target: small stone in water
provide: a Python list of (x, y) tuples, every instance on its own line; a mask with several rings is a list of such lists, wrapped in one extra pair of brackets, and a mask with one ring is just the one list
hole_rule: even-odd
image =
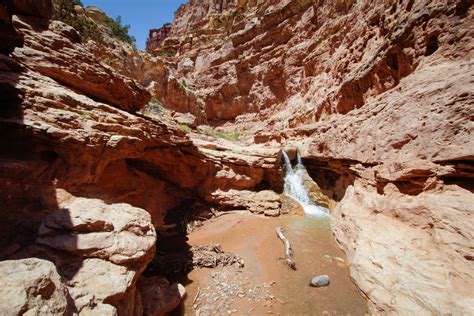
[(329, 285), (329, 277), (326, 275), (322, 275), (315, 277), (311, 279), (310, 284), (312, 286), (316, 287), (320, 287)]

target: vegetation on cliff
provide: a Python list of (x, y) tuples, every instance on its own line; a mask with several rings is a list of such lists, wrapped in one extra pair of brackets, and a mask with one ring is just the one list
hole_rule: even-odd
[(124, 42), (134, 45), (135, 41), (136, 41), (135, 37), (128, 34), (129, 28), (130, 30), (130, 25), (122, 25), (121, 16), (117, 16), (115, 19), (109, 18), (111, 17), (106, 16), (103, 22), (103, 24), (109, 28), (109, 34), (114, 37), (115, 37)]
[[(97, 24), (87, 18), (87, 16), (76, 14), (75, 6), (84, 6), (80, 0), (53, 0), (53, 19), (61, 21), (71, 26), (77, 30), (81, 36), (82, 41), (93, 40), (97, 42), (102, 42), (102, 35)], [(135, 41), (135, 38), (129, 34), (130, 25), (123, 25), (122, 23), (121, 16), (117, 16), (115, 19), (105, 16), (101, 24), (107, 27), (109, 35), (129, 44), (134, 45)]]
[(82, 6), (82, 2), (79, 0), (53, 0), (53, 19), (61, 21), (71, 26), (78, 31), (81, 36), (81, 41), (93, 40), (99, 42), (102, 40), (102, 36), (96, 24), (89, 20), (84, 16), (78, 16), (75, 10), (75, 5), (79, 5)]

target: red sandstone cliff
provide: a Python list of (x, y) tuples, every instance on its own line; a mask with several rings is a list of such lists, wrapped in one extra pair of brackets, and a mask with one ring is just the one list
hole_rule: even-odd
[(404, 313), (472, 313), (472, 297), (467, 290), (474, 286), (472, 263), (473, 196), (474, 151), (472, 118), (474, 114), (474, 38), (472, 1), (333, 1), (270, 1), (237, 1), (220, 7), (210, 0), (200, 4), (192, 1), (178, 10), (169, 35), (151, 52), (166, 60), (179, 80), (185, 80), (200, 100), (207, 120), (232, 128), (243, 126), (255, 132), (255, 142), (280, 144), (299, 148), (311, 174), (329, 196), (339, 202), (331, 218), (333, 233), (350, 258), (352, 277), (369, 299), (372, 311)]
[[(97, 43), (83, 42), (78, 31), (63, 22), (51, 20), (52, 8), (50, 0), (36, 1), (9, 1), (0, 5), (0, 38), (10, 40), (0, 53), (0, 130), (3, 136), (0, 141), (0, 273), (4, 286), (0, 291), (0, 308), (8, 314), (33, 313), (59, 314), (90, 313), (117, 315), (141, 315), (143, 311), (140, 293), (136, 285), (143, 271), (155, 254), (156, 229), (161, 227), (168, 211), (178, 209), (183, 202), (208, 200), (214, 206), (221, 204), (217, 190), (252, 190), (274, 175), (277, 151), (258, 146), (253, 150), (231, 144), (210, 144), (204, 140), (192, 141), (180, 130), (159, 116), (151, 117), (136, 112), (150, 101), (150, 95), (140, 83), (124, 74), (124, 63), (108, 63), (105, 56), (118, 59), (112, 38), (106, 40), (103, 54), (97, 53)], [(151, 283), (144, 282), (141, 288), (152, 301), (158, 299)], [(147, 66), (153, 70), (160, 67), (158, 63)], [(137, 71), (134, 63), (129, 71)], [(174, 293), (180, 301), (181, 293)]]
[[(342, 1), (328, 2), (297, 0), (190, 1), (178, 10), (170, 31), (149, 40), (152, 57), (107, 37), (102, 46), (92, 40), (84, 44), (76, 30), (60, 21), (51, 21), (51, 1), (9, 1), (0, 4), (0, 74), (1, 103), (0, 200), (0, 274), (6, 285), (0, 296), (0, 306), (8, 306), (10, 313), (45, 311), (50, 314), (87, 313), (140, 315), (142, 308), (137, 282), (154, 253), (157, 228), (162, 225), (166, 214), (188, 206), (190, 201), (228, 208), (243, 208), (272, 215), (279, 214), (280, 202), (278, 194), (264, 189), (279, 188), (278, 149), (299, 147), (309, 173), (330, 200), (338, 203), (330, 216), (334, 235), (348, 255), (354, 281), (369, 300), (371, 310), (404, 314), (472, 314), (473, 265), (472, 261), (474, 145), (472, 119), (474, 115), (473, 14), (472, 1)], [(152, 116), (137, 113), (151, 98), (143, 85), (167, 107), (176, 111), (193, 113), (199, 121), (220, 124), (225, 128), (247, 128), (259, 144), (238, 144), (193, 133), (186, 135), (161, 114)], [(104, 13), (82, 11), (89, 19)]]

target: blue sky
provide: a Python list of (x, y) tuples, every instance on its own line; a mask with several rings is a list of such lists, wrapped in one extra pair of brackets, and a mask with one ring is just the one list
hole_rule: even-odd
[(81, 0), (85, 7), (92, 5), (101, 9), (114, 19), (119, 15), (122, 17), (122, 23), (131, 25), (129, 33), (136, 38), (137, 47), (144, 49), (149, 30), (153, 28), (159, 28), (165, 23), (172, 22), (174, 12), (179, 6), (188, 0)]

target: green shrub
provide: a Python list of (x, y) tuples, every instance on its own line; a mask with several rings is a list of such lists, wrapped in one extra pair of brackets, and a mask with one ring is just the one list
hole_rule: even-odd
[(170, 49), (172, 50), (163, 51), (159, 52), (159, 55), (163, 57), (172, 57), (176, 56), (177, 51), (174, 49)]
[(148, 115), (153, 115), (157, 116), (160, 115), (163, 109), (163, 105), (162, 105), (161, 101), (154, 97), (152, 97), (152, 98), (148, 104), (143, 107), (142, 112), (143, 114)]
[(191, 132), (191, 128), (187, 125), (183, 124), (178, 124), (178, 128), (186, 133), (187, 133)]
[(107, 16), (106, 17), (103, 22), (103, 24), (109, 28), (109, 34), (114, 37), (115, 37), (124, 42), (134, 45), (136, 40), (133, 36), (129, 35), (128, 32), (130, 28), (130, 25), (122, 25), (121, 16), (118, 16), (114, 19), (111, 18)]
[(207, 135), (215, 137), (220, 138), (226, 139), (232, 141), (239, 141), (241, 137), (241, 131), (237, 130), (235, 130), (231, 132), (216, 130), (210, 127), (206, 126), (202, 126), (199, 128), (201, 132)]
[[(71, 26), (77, 30), (81, 36), (81, 40), (84, 42), (90, 39), (100, 43), (103, 41), (102, 36), (96, 24), (85, 17), (77, 15), (74, 6), (77, 5), (84, 7), (81, 0), (53, 0), (53, 19), (61, 21)], [(110, 35), (124, 42), (134, 45), (135, 41), (134, 37), (128, 34), (131, 25), (122, 25), (122, 21), (119, 15), (115, 20), (107, 16), (102, 22), (109, 30)]]
[(82, 16), (78, 16), (74, 8), (75, 5), (81, 5), (82, 7), (82, 2), (79, 0), (53, 0), (53, 19), (61, 21), (69, 25), (78, 31), (80, 35), (83, 42), (91, 39), (97, 42), (101, 42), (102, 36), (97, 26), (92, 22), (88, 20)]

